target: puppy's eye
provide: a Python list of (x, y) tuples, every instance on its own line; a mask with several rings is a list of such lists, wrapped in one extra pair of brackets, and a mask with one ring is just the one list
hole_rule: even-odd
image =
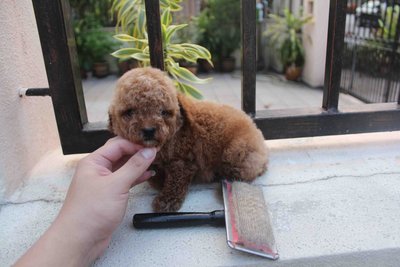
[(172, 116), (172, 112), (167, 110), (162, 110), (161, 113), (162, 116), (167, 117)]
[(128, 109), (124, 111), (123, 110), (122, 116), (126, 118), (129, 118), (133, 116), (135, 112), (133, 109)]

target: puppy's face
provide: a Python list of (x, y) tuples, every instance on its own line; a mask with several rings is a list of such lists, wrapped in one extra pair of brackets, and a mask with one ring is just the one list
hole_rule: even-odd
[(138, 144), (148, 147), (161, 147), (168, 140), (172, 138), (180, 126), (181, 118), (178, 100), (175, 88), (169, 78), (164, 75), (161, 71), (149, 68), (135, 69), (124, 74), (119, 80), (114, 98), (109, 110), (110, 123), (109, 128), (113, 133)]

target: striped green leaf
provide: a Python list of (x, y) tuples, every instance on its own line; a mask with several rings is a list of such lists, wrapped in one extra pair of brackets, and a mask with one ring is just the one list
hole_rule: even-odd
[(111, 55), (118, 58), (125, 59), (131, 57), (132, 54), (138, 53), (142, 52), (141, 49), (135, 48), (122, 48), (112, 53)]
[(182, 83), (180, 83), (180, 85), (186, 93), (197, 99), (203, 99), (203, 95), (202, 94), (199, 90), (192, 86), (188, 84)]
[(138, 42), (147, 44), (148, 43), (147, 39), (139, 39), (127, 34), (116, 34), (118, 35), (114, 35), (114, 38), (120, 41), (125, 42)]
[(182, 67), (174, 67), (170, 68), (170, 71), (180, 78), (187, 81), (194, 83), (202, 84), (206, 83), (211, 80), (210, 78), (206, 79), (201, 79), (197, 77), (191, 72), (187, 69)]
[(133, 54), (129, 57), (136, 59), (140, 61), (147, 62), (151, 61), (150, 60), (150, 58), (149, 54), (141, 53), (136, 53), (134, 54)]
[(180, 24), (178, 25), (172, 25), (168, 26), (166, 30), (166, 34), (165, 39), (166, 43), (169, 43), (171, 39), (171, 38), (175, 32), (186, 27), (189, 24)]
[(170, 10), (170, 8), (166, 8), (162, 14), (161, 21), (162, 25), (165, 25), (167, 28), (172, 22), (172, 18)]

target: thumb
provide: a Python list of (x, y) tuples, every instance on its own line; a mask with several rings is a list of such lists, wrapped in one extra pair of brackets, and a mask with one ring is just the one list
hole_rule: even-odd
[(135, 185), (136, 180), (140, 178), (154, 160), (156, 153), (156, 148), (145, 148), (140, 150), (134, 155), (121, 167), (112, 174), (116, 179), (120, 180), (123, 185), (129, 190), (134, 183)]

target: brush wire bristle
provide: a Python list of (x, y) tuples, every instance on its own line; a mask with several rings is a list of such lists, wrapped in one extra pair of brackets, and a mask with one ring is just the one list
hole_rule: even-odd
[(238, 182), (234, 182), (232, 185), (232, 202), (233, 206), (231, 211), (234, 214), (235, 226), (237, 234), (237, 242), (241, 243), (245, 246), (260, 250), (269, 253), (273, 253), (273, 249), (275, 246), (275, 241), (269, 215), (268, 209), (261, 188), (246, 183)]

